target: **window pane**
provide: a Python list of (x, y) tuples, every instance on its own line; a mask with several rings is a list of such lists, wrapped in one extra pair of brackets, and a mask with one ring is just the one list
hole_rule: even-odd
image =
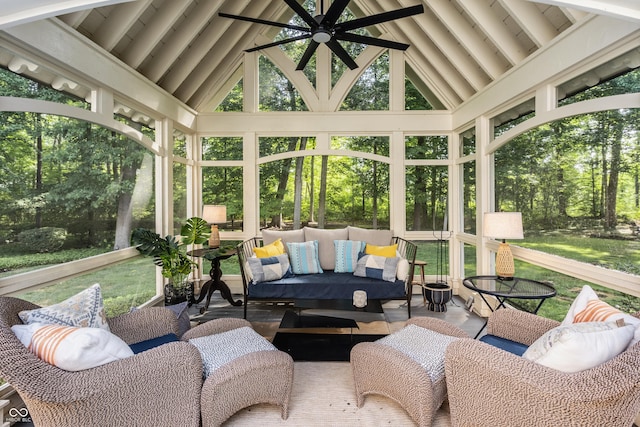
[(475, 234), (476, 232), (476, 187), (475, 182), (476, 178), (475, 161), (463, 163), (463, 180), (462, 184), (463, 190), (463, 222), (464, 220), (463, 228), (466, 233)]
[(570, 249), (562, 252), (565, 257), (639, 275), (640, 253), (635, 246), (637, 229), (636, 222), (640, 216), (638, 205), (638, 161), (640, 150), (637, 136), (640, 122), (640, 110), (625, 110), (621, 109), (576, 116), (543, 125), (515, 138), (495, 153), (496, 177), (496, 205), (498, 210), (522, 212), (526, 237), (554, 237), (556, 244), (541, 244), (537, 249), (551, 253), (565, 245)]
[(203, 177), (203, 204), (220, 205), (226, 205), (227, 222), (223, 224), (218, 224), (221, 231), (243, 231), (243, 175), (241, 167), (205, 167), (202, 169)]
[(406, 159), (448, 159), (448, 138), (445, 136), (410, 136), (405, 138), (405, 155)]
[(448, 168), (444, 166), (408, 166), (406, 170), (406, 218), (407, 230), (415, 231), (432, 230), (440, 231), (450, 229), (447, 220), (447, 200)]
[(202, 160), (242, 160), (243, 156), (243, 137), (209, 137), (201, 139), (202, 145)]
[(173, 214), (174, 218), (173, 233), (175, 235), (180, 235), (180, 230), (182, 225), (187, 219), (186, 175), (187, 169), (186, 165), (178, 163), (173, 163)]
[(58, 303), (86, 289), (93, 283), (99, 283), (102, 291), (106, 314), (110, 317), (129, 312), (131, 308), (135, 307), (149, 300), (156, 295), (155, 284), (155, 266), (150, 258), (141, 256), (129, 261), (108, 267), (77, 277), (32, 291), (25, 292), (17, 295), (18, 298), (24, 299), (39, 305), (44, 306)]
[(315, 149), (315, 137), (297, 136), (292, 137), (260, 137), (258, 141), (259, 147), (259, 156), (264, 157), (275, 154), (291, 152), (301, 150), (308, 150)]
[[(350, 224), (370, 228), (389, 228), (389, 200), (388, 196), (389, 178), (389, 168), (387, 164), (359, 158), (331, 156), (307, 156), (299, 159), (286, 159), (270, 162), (260, 165), (260, 210), (261, 226), (266, 227), (272, 226), (286, 228), (299, 227), (309, 223), (317, 224), (321, 228), (339, 228)], [(299, 162), (299, 168), (296, 174), (296, 166)], [(296, 177), (300, 178), (296, 186)], [(295, 200), (299, 200), (298, 208)], [(298, 216), (299, 224), (295, 223)]]
[(336, 136), (331, 138), (331, 149), (338, 150), (349, 150), (381, 155), (385, 156), (389, 156), (389, 136), (363, 136), (354, 137)]

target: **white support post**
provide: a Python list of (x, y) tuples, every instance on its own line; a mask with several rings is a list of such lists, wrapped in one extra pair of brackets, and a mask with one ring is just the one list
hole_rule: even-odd
[[(260, 227), (259, 185), (259, 166), (257, 162), (258, 157), (257, 144), (257, 136), (255, 132), (246, 132), (243, 137), (243, 204), (244, 208), (243, 217), (243, 235), (246, 239), (257, 235)], [(248, 218), (253, 218), (253, 221), (247, 221)]]
[(405, 151), (404, 146), (405, 144), (403, 132), (393, 132), (391, 136), (390, 147), (390, 163), (389, 167), (390, 187), (389, 191), (390, 209), (390, 229), (394, 230), (394, 235), (401, 237), (405, 237), (406, 223), (406, 217), (405, 213), (406, 199), (405, 194), (406, 190), (405, 175)]
[[(156, 122), (156, 142), (161, 149), (160, 155), (156, 156), (155, 183), (156, 181), (156, 230), (162, 237), (173, 233), (172, 225), (173, 221), (173, 140), (172, 136), (173, 128), (173, 121), (165, 118)], [(156, 280), (156, 295), (162, 295), (164, 292), (164, 281), (159, 269), (157, 269)]]

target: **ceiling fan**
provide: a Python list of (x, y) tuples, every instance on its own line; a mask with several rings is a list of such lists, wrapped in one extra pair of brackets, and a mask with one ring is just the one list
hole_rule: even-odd
[(246, 53), (305, 39), (311, 39), (309, 44), (295, 70), (303, 70), (320, 44), (324, 43), (352, 70), (359, 67), (356, 63), (338, 42), (339, 40), (364, 44), (399, 50), (406, 50), (410, 45), (352, 33), (349, 31), (414, 15), (425, 12), (422, 4), (360, 18), (340, 23), (336, 22), (351, 0), (334, 0), (326, 13), (322, 14), (324, 8), (323, 1), (321, 1), (321, 14), (312, 17), (296, 0), (283, 0), (309, 27), (305, 27), (243, 16), (219, 13), (219, 16), (229, 18), (295, 30), (302, 32), (302, 35), (247, 49)]

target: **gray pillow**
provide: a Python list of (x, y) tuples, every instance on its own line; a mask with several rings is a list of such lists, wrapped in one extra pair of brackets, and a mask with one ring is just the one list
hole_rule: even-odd
[(280, 237), (286, 249), (286, 243), (301, 243), (305, 241), (305, 235), (303, 229), (295, 230), (288, 230), (286, 231), (282, 230), (266, 229), (261, 230), (264, 245), (270, 244), (274, 242)]

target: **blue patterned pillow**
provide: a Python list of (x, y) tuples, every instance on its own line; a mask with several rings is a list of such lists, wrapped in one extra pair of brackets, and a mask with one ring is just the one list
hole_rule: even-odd
[(357, 263), (354, 272), (354, 276), (365, 277), (377, 279), (392, 282), (396, 281), (396, 271), (399, 258), (397, 257), (387, 257), (372, 255), (366, 255), (362, 254)]
[(292, 270), (294, 274), (311, 274), (324, 273), (320, 265), (318, 255), (318, 241), (316, 240), (300, 243), (286, 243), (289, 255)]
[(110, 331), (109, 326), (106, 318), (100, 284), (96, 283), (87, 289), (57, 304), (44, 307), (38, 309), (22, 311), (18, 314), (23, 323), (28, 324), (34, 323), (53, 324), (76, 327), (95, 327), (104, 329)]
[(334, 271), (338, 273), (353, 273), (359, 257), (360, 252), (364, 251), (366, 243), (362, 241), (344, 240), (334, 240), (335, 254), (336, 261)]
[(247, 260), (252, 274), (254, 284), (262, 282), (277, 280), (291, 275), (291, 270), (289, 260), (287, 254), (281, 254), (281, 255), (264, 258), (251, 257)]

